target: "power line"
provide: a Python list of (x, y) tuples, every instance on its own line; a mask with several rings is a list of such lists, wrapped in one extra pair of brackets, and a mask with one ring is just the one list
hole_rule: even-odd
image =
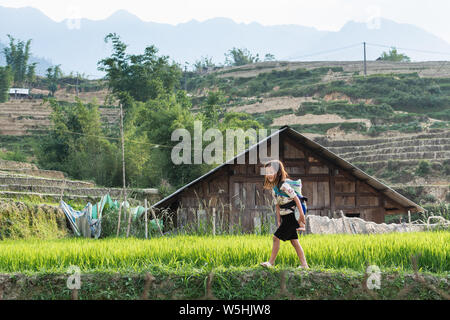
[[(62, 130), (63, 133), (67, 133), (76, 135), (99, 138), (109, 140), (114, 140), (121, 141), (121, 138), (110, 137), (97, 135), (83, 133), (75, 132), (68, 130)], [(160, 144), (147, 143), (124, 138), (125, 141), (132, 143), (143, 145), (148, 145), (153, 147), (156, 148), (163, 147), (172, 148), (175, 146), (172, 146)]]
[[(415, 49), (398, 47), (394, 46), (390, 46), (378, 44), (366, 43), (367, 44), (372, 46), (390, 48), (394, 48), (398, 49), (403, 50), (415, 51), (420, 52), (433, 54), (450, 55), (450, 53), (448, 52), (442, 52), (427, 50)], [(439, 67), (436, 73), (439, 73), (448, 61), (444, 61)], [(423, 69), (418, 72), (419, 75), (425, 70)]]
[(366, 61), (367, 63), (366, 56), (366, 42), (363, 42), (364, 50), (364, 76), (367, 76), (367, 65)]
[(437, 73), (438, 73), (442, 70), (443, 66), (449, 62), (450, 61), (444, 61), (436, 72)]
[[(428, 50), (416, 49), (393, 46), (364, 42), (355, 44), (343, 47), (327, 50), (317, 52), (300, 56), (294, 56), (287, 59), (299, 59), (312, 56), (321, 55), (328, 53), (339, 51), (356, 47), (362, 45), (364, 46), (364, 62), (365, 62), (366, 49), (366, 45), (378, 47), (389, 48), (396, 48), (402, 50), (414, 51), (432, 54), (450, 55), (450, 52), (443, 52)], [(448, 61), (444, 61), (440, 66), (437, 72), (441, 70)], [(366, 67), (364, 63), (364, 74), (366, 74)], [(423, 70), (418, 73), (420, 74)]]
[(289, 57), (288, 59), (300, 59), (306, 57), (324, 54), (334, 52), (351, 48), (362, 45), (360, 44), (362, 43), (359, 43), (355, 44), (343, 47), (327, 50), (309, 54), (300, 56)]
[(390, 48), (394, 48), (404, 50), (414, 51), (426, 53), (437, 54), (450, 55), (450, 52), (442, 52), (427, 50), (415, 49), (398, 47), (396, 46), (391, 46), (378, 44), (368, 43), (367, 42), (365, 43), (372, 46)]
[[(362, 45), (364, 43), (359, 43), (351, 45), (348, 46), (331, 49), (303, 55), (299, 56), (293, 56), (286, 58), (289, 59), (300, 59), (306, 57), (321, 55), (334, 52), (348, 49)], [(374, 46), (378, 47), (391, 48), (395, 47), (395, 48), (403, 50), (407, 50), (420, 52), (434, 54), (450, 55), (450, 52), (441, 52), (437, 51), (427, 50), (408, 48), (399, 47), (380, 44), (370, 43), (366, 42), (366, 45)]]
[[(77, 135), (89, 137), (101, 138), (109, 140), (112, 140), (121, 141), (121, 138), (110, 137), (97, 135), (83, 133), (75, 132), (68, 130), (62, 130), (63, 133), (67, 133)], [(137, 144), (140, 145), (147, 145), (152, 147), (156, 149), (161, 147), (164, 148), (168, 148), (172, 149), (177, 147), (175, 146), (160, 144), (158, 144), (142, 142), (124, 138), (124, 141)], [(199, 151), (203, 152), (204, 150), (203, 149), (191, 148), (192, 151)]]

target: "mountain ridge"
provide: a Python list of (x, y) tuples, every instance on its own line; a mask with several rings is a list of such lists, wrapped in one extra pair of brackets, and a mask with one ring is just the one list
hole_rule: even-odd
[[(175, 25), (144, 21), (135, 15), (125, 10), (119, 10), (102, 20), (79, 19), (76, 24), (70, 26), (71, 18), (56, 22), (37, 9), (29, 7), (15, 9), (0, 6), (0, 30), (6, 30), (0, 36), (0, 41), (5, 45), (7, 40), (6, 33), (22, 40), (33, 39), (32, 52), (37, 56), (44, 57), (56, 64), (61, 64), (62, 70), (66, 73), (73, 71), (87, 74), (92, 78), (104, 75), (97, 69), (97, 62), (111, 54), (111, 46), (103, 41), (109, 32), (116, 32), (127, 45), (129, 53), (142, 53), (145, 47), (155, 44), (161, 55), (167, 55), (174, 61), (182, 66), (186, 62), (192, 65), (203, 56), (211, 57), (214, 63), (219, 64), (225, 62), (225, 54), (233, 47), (246, 48), (254, 54), (258, 53), (262, 57), (268, 53), (274, 54), (277, 60), (295, 60), (302, 59), (346, 61), (363, 59), (362, 41), (368, 42), (367, 59), (374, 60), (391, 46), (410, 48), (418, 51), (401, 52), (411, 57), (412, 61), (448, 60), (450, 56), (450, 44), (433, 34), (419, 27), (382, 18), (372, 22), (363, 22), (349, 21), (338, 31), (323, 31), (313, 27), (291, 24), (266, 26), (257, 22), (245, 23), (238, 23), (229, 18), (223, 17), (211, 18), (201, 22), (194, 19)], [(447, 51), (449, 55), (438, 55), (419, 51)], [(354, 48), (335, 50), (354, 44)], [(371, 45), (373, 43), (384, 47)]]

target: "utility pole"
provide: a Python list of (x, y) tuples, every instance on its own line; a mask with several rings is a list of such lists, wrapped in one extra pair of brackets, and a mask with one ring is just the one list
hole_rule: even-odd
[(76, 84), (76, 94), (77, 98), (79, 94), (79, 88), (78, 90), (79, 82), (78, 84), (79, 80), (78, 82), (79, 78), (79, 73), (77, 73)]
[(368, 75), (367, 74), (366, 61), (366, 42), (363, 42), (364, 46), (364, 76)]
[[(122, 156), (123, 177), (123, 186), (124, 204), (123, 206), (125, 214), (127, 211), (126, 205), (127, 199), (126, 187), (125, 170), (125, 166), (124, 145), (124, 140), (123, 119), (123, 112), (122, 103), (120, 103), (120, 126), (121, 136)], [(130, 227), (131, 213), (130, 211), (130, 214), (127, 229), (127, 238), (129, 235)]]
[(185, 62), (185, 75), (184, 79), (185, 77), (184, 82), (184, 90), (187, 91), (187, 64), (189, 63)]

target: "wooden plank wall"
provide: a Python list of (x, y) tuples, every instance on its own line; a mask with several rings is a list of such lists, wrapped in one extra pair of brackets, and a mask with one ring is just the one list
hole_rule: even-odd
[(384, 208), (381, 194), (366, 183), (357, 179), (349, 173), (338, 168), (335, 164), (328, 161), (315, 152), (293, 140), (288, 137), (283, 137), (282, 141), (283, 151), (283, 160), (289, 174), (294, 178), (301, 178), (303, 183), (303, 193), (308, 199), (308, 210), (309, 214), (313, 214), (331, 217), (337, 217), (340, 210), (345, 214), (351, 216), (358, 216), (366, 220), (379, 223), (384, 222)]

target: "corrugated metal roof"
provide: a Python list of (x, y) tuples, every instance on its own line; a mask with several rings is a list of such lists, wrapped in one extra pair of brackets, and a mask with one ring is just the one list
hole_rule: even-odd
[(23, 94), (28, 95), (29, 93), (29, 89), (21, 88), (10, 88), (9, 93), (10, 94)]
[(239, 154), (233, 158), (211, 170), (207, 173), (194, 180), (163, 199), (151, 206), (155, 208), (171, 199), (185, 189), (217, 171), (226, 165), (233, 163), (240, 156), (248, 152), (266, 140), (267, 140), (278, 134), (285, 133), (291, 136), (295, 140), (300, 140), (311, 149), (324, 158), (335, 163), (340, 167), (351, 172), (355, 176), (359, 179), (362, 180), (387, 197), (400, 205), (413, 212), (422, 212), (426, 211), (425, 209), (405, 197), (391, 188), (340, 157), (318, 143), (310, 139), (288, 126), (282, 126), (279, 130)]

